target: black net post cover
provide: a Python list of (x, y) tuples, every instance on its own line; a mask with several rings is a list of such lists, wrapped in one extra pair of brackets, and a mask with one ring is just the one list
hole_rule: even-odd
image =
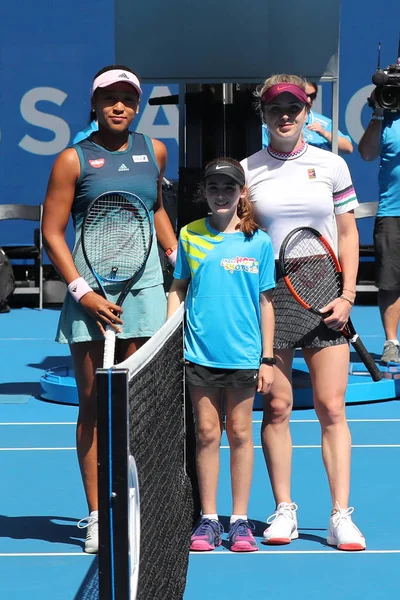
[[(189, 399), (184, 393), (183, 366), (183, 306), (174, 326), (169, 321), (155, 336), (132, 357), (118, 366), (120, 374), (122, 368), (129, 367), (129, 403), (123, 398), (114, 399), (119, 403), (128, 405), (129, 452), (135, 457), (139, 482), (141, 530), (139, 576), (136, 600), (182, 600), (185, 589), (189, 554), (190, 536), (193, 524), (199, 515), (199, 501), (195, 462), (195, 441), (193, 415)], [(122, 562), (121, 568), (126, 562), (126, 547), (114, 525), (114, 540), (108, 539), (110, 528), (109, 518), (101, 519), (102, 512), (109, 509), (101, 504), (101, 486), (110, 487), (110, 479), (102, 465), (101, 455), (105, 450), (108, 434), (100, 429), (101, 418), (99, 413), (98, 431), (99, 443), (100, 565), (105, 565), (100, 556), (108, 553), (110, 545), (114, 547), (116, 555), (115, 559)], [(100, 567), (100, 599), (102, 600), (102, 579), (105, 590), (109, 590), (110, 580), (116, 579)], [(122, 433), (126, 428), (126, 421), (114, 426), (118, 430), (113, 437), (115, 442), (121, 442)], [(121, 537), (127, 536), (128, 528), (127, 516)], [(119, 456), (123, 463), (128, 453), (126, 447)], [(130, 596), (116, 595), (116, 600), (126, 600)], [(102, 522), (108, 530), (102, 532)], [(102, 498), (108, 499), (109, 491)], [(122, 555), (119, 550), (120, 542)]]

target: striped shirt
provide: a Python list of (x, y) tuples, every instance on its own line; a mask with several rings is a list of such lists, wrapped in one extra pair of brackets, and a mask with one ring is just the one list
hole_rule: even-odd
[(254, 204), (257, 222), (271, 237), (275, 258), (279, 257), (279, 250), (285, 236), (296, 227), (303, 226), (315, 227), (335, 248), (333, 220), (335, 215), (339, 215), (353, 210), (359, 205), (346, 162), (339, 155), (305, 144), (302, 148), (291, 154), (278, 153), (268, 147), (242, 161), (251, 200)]

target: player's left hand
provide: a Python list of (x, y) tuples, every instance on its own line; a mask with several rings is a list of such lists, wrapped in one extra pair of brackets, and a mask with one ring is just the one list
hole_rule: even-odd
[(343, 329), (347, 323), (350, 316), (350, 312), (352, 307), (350, 303), (346, 300), (341, 298), (338, 298), (333, 301), (319, 310), (322, 313), (326, 313), (329, 315), (324, 318), (324, 323), (330, 328), (334, 330), (339, 331)]
[(265, 394), (270, 392), (274, 377), (274, 370), (273, 365), (261, 364), (259, 368), (258, 381), (257, 392), (262, 393), (260, 394)]

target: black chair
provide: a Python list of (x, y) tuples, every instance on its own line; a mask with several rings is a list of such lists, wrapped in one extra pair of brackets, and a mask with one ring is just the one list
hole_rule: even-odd
[(20, 204), (0, 204), (0, 220), (27, 220), (37, 222), (38, 226), (33, 233), (33, 243), (28, 245), (25, 241), (11, 245), (2, 245), (0, 238), (0, 245), (10, 260), (20, 259), (27, 260), (32, 260), (34, 265), (34, 286), (27, 281), (21, 282), (16, 276), (16, 287), (13, 295), (37, 294), (39, 297), (39, 309), (41, 310), (43, 306), (43, 255), (42, 232), (42, 225), (43, 205), (41, 204), (36, 206)]

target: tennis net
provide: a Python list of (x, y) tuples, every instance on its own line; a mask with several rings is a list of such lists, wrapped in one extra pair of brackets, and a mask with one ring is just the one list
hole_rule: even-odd
[[(96, 376), (98, 404), (99, 474), (99, 600), (181, 600), (185, 590), (191, 528), (198, 515), (199, 507), (195, 463), (194, 423), (190, 403), (184, 392), (183, 369), (183, 305), (179, 310), (148, 342), (126, 361), (109, 370), (98, 369)], [(131, 458), (136, 462), (137, 480)], [(139, 496), (140, 500), (140, 526), (138, 518)], [(136, 563), (139, 545), (141, 559)]]

